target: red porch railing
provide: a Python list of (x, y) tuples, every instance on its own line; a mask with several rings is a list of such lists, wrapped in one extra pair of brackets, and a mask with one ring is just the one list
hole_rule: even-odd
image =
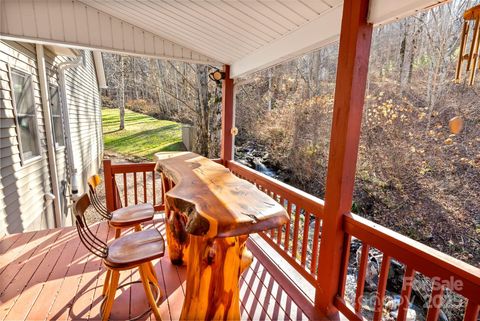
[[(427, 321), (437, 320), (441, 306), (441, 299), (446, 288), (461, 295), (468, 300), (464, 314), (464, 321), (476, 321), (480, 307), (480, 269), (472, 266), (354, 214), (344, 215), (344, 239), (342, 265), (339, 283), (339, 292), (333, 304), (350, 320), (365, 320), (361, 312), (361, 305), (368, 260), (368, 251), (372, 246), (383, 253), (383, 258), (378, 283), (374, 320), (381, 320), (388, 275), (391, 259), (394, 259), (404, 264), (405, 270), (401, 295), (402, 298), (397, 319), (399, 321), (405, 320), (410, 298), (413, 276), (418, 272), (431, 279), (433, 283), (427, 315)], [(260, 234), (267, 241), (303, 275), (315, 286), (319, 273), (330, 273), (317, 266), (318, 262), (322, 218), (324, 214), (323, 201), (308, 194), (253, 170), (234, 161), (228, 161), (227, 166), (234, 174), (249, 181), (285, 206), (291, 217), (290, 223), (293, 227), (293, 236), (291, 226)], [(350, 253), (350, 244), (352, 235), (363, 243), (356, 288), (356, 297), (354, 307), (346, 301), (344, 296)], [(313, 234), (308, 229), (311, 219), (315, 220)], [(312, 240), (311, 245), (306, 244), (306, 239)]]
[[(154, 205), (155, 210), (160, 211), (164, 209), (164, 204), (161, 191), (161, 175), (155, 171), (155, 162), (139, 163), (128, 163), (112, 164), (110, 160), (103, 160), (104, 170), (105, 191), (106, 199), (106, 205), (109, 210), (113, 210), (119, 207), (119, 204), (126, 206), (133, 204), (144, 203), (150, 202)], [(133, 189), (133, 194), (129, 191), (129, 187)], [(114, 192), (116, 186), (119, 193)]]
[[(361, 308), (369, 249), (373, 247), (383, 253), (382, 263), (379, 277), (374, 320), (381, 320), (390, 261), (394, 259), (404, 264), (405, 270), (401, 295), (402, 298), (397, 319), (401, 321), (405, 320), (412, 287), (412, 279), (417, 272), (432, 279), (433, 283), (427, 317), (427, 321), (436, 320), (441, 307), (441, 298), (446, 288), (468, 299), (464, 313), (464, 321), (476, 321), (479, 313), (480, 305), (480, 269), (474, 267), (356, 215), (350, 214), (344, 216), (343, 229), (344, 236), (343, 255), (339, 281), (339, 291), (334, 304), (349, 320), (365, 320)], [(331, 273), (318, 266), (322, 227), (322, 219), (325, 215), (323, 201), (295, 188), (264, 175), (234, 161), (227, 161), (226, 165), (234, 174), (255, 184), (258, 188), (285, 206), (291, 218), (288, 224), (280, 228), (259, 234), (307, 280), (318, 289), (318, 276), (322, 273)], [(116, 197), (114, 191), (115, 183), (119, 188), (122, 205), (148, 201), (152, 202), (158, 211), (164, 208), (161, 191), (160, 175), (154, 171), (155, 163), (132, 164), (113, 164), (108, 160), (104, 160), (104, 166), (107, 206), (115, 208)], [(346, 301), (344, 296), (350, 253), (350, 244), (352, 236), (359, 239), (363, 245), (358, 270), (355, 301), (352, 305)], [(129, 187), (133, 189), (133, 193), (128, 191)], [(309, 227), (314, 224), (313, 232)]]

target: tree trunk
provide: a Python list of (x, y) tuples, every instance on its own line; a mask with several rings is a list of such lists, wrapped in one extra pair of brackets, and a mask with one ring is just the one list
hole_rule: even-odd
[(253, 260), (252, 254), (246, 247), (247, 236), (241, 236), (211, 239), (200, 236), (190, 235), (190, 247), (188, 252), (187, 277), (185, 299), (180, 319), (185, 320), (240, 320), (240, 304), (239, 281), (241, 275), (250, 265)]
[(124, 121), (125, 115), (125, 84), (124, 63), (124, 57), (122, 56), (121, 55), (119, 60), (120, 66), (120, 75), (119, 96), (119, 106), (120, 122), (119, 129), (122, 130), (125, 128), (125, 119)]
[(198, 97), (199, 101), (197, 107), (197, 148), (197, 152), (204, 156), (208, 156), (209, 134), (209, 108), (208, 85), (208, 71), (207, 66), (197, 66), (198, 93)]

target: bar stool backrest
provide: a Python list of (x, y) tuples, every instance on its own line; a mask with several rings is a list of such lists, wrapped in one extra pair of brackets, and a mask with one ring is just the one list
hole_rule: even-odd
[[(112, 214), (108, 211), (104, 204), (100, 199), (97, 192), (97, 187), (103, 182), (100, 176), (96, 174), (91, 176), (87, 181), (89, 188), (89, 193), (92, 205), (101, 216), (109, 221), (112, 217)], [(122, 206), (120, 195), (116, 182), (114, 181), (113, 183), (115, 191), (115, 209), (121, 208)]]
[(97, 187), (101, 184), (101, 179), (99, 175), (92, 175), (87, 181), (87, 183), (89, 187), (89, 194), (91, 203), (97, 212), (104, 218), (108, 220), (111, 219), (111, 215), (106, 208), (99, 198), (98, 194), (96, 191)]
[(108, 247), (106, 243), (101, 240), (94, 234), (86, 223), (85, 216), (85, 212), (91, 204), (89, 196), (86, 192), (75, 202), (74, 212), (76, 220), (76, 226), (80, 239), (86, 248), (93, 254), (101, 258), (106, 258), (108, 253)]

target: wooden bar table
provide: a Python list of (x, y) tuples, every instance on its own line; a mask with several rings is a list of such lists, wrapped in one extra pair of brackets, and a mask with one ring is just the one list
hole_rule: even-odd
[[(249, 234), (277, 228), (288, 221), (288, 214), (282, 206), (252, 184), (233, 175), (227, 168), (206, 158), (190, 152), (156, 153), (156, 170), (162, 173), (163, 181), (166, 182), (165, 205), (168, 252), (173, 263), (180, 264), (185, 260), (187, 264), (186, 295), (181, 315), (181, 320), (216, 320), (221, 319), (240, 320), (239, 278), (252, 262), (252, 253), (246, 249), (246, 242)], [(168, 182), (173, 182), (174, 187), (168, 186)]]

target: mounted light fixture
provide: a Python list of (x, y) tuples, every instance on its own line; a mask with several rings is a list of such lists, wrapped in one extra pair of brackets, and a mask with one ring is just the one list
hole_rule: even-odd
[[(465, 61), (466, 61), (466, 69), (467, 73), (470, 72), (469, 77), (469, 85), (472, 86), (474, 81), (477, 68), (480, 72), (480, 4), (465, 11), (463, 17), (465, 19), (460, 39), (460, 48), (459, 59), (457, 65), (455, 82), (460, 82), (462, 68)], [(470, 30), (472, 27), (472, 36), (469, 38)]]
[(209, 78), (214, 81), (218, 84), (220, 84), (220, 81), (224, 79), (225, 79), (225, 72), (220, 71), (219, 69), (215, 69), (214, 71), (209, 74)]

